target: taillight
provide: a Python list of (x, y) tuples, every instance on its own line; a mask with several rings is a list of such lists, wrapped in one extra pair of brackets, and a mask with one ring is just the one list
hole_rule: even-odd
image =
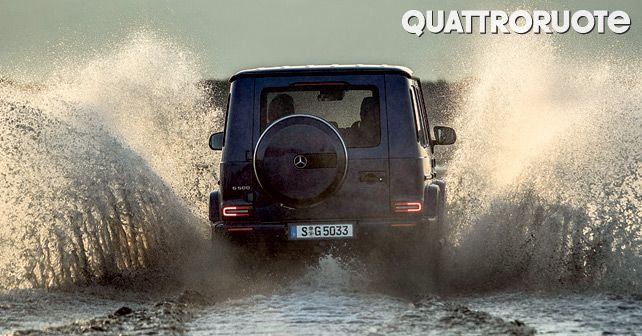
[(242, 227), (240, 228), (228, 228), (227, 231), (230, 232), (247, 232), (255, 230), (253, 229), (255, 228)]
[(390, 227), (397, 228), (406, 228), (415, 227), (416, 225), (416, 223), (398, 223), (394, 224), (390, 224)]
[(291, 85), (293, 86), (344, 86), (348, 84), (345, 82), (302, 82), (300, 83), (295, 83)]
[(401, 202), (396, 202), (393, 204), (393, 208), (394, 212), (401, 213), (414, 213), (421, 212), (422, 210), (422, 202), (418, 201), (403, 201)]
[(222, 213), (224, 217), (247, 217), (251, 216), (252, 206), (240, 206), (236, 205), (238, 206), (224, 206), (222, 209)]

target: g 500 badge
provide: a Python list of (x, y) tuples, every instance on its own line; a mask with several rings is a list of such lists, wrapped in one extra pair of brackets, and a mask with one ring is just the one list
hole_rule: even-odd
[(251, 190), (251, 186), (232, 186), (232, 190), (235, 191), (247, 191)]

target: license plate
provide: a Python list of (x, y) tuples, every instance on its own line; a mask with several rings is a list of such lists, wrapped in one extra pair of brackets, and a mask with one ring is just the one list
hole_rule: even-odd
[(290, 227), (290, 234), (289, 236), (291, 240), (313, 239), (336, 238), (350, 238), (354, 237), (353, 224), (292, 224)]

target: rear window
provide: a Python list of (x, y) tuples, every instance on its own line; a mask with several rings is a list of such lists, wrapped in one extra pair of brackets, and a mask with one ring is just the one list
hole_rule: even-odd
[(377, 86), (359, 86), (324, 84), (315, 83), (310, 85), (297, 85), (279, 88), (265, 88), (261, 95), (261, 130), (265, 129), (269, 124), (283, 117), (293, 114), (306, 114), (320, 117), (335, 127), (342, 136), (347, 147), (375, 147), (379, 145), (381, 136), (379, 96)]

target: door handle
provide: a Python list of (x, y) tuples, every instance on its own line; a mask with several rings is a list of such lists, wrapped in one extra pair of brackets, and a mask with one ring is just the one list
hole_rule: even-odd
[(359, 175), (359, 181), (362, 182), (370, 184), (381, 182), (385, 182), (386, 180), (386, 176), (385, 172), (360, 172)]

